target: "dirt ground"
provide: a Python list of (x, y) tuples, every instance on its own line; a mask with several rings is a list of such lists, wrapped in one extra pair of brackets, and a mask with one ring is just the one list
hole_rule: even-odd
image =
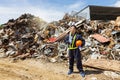
[(81, 77), (76, 68), (75, 67), (75, 72), (71, 75), (67, 75), (68, 67), (67, 63), (52, 63), (48, 62), (38, 59), (37, 60), (35, 59), (19, 60), (16, 62), (12, 62), (12, 60), (7, 58), (8, 59), (2, 59), (4, 58), (0, 59), (0, 80), (120, 80), (120, 79), (114, 79), (110, 77), (105, 76), (102, 71), (88, 68), (84, 68), (86, 73), (86, 77), (84, 78)]

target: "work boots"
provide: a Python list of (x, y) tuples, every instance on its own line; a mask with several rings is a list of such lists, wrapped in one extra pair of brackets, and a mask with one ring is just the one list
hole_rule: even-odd
[[(85, 72), (84, 71), (80, 71), (80, 75), (83, 77), (85, 77)], [(68, 76), (69, 75), (73, 73), (73, 70), (69, 70), (68, 72)]]
[(82, 77), (85, 77), (85, 72), (83, 71), (81, 71), (80, 74)]
[(68, 72), (68, 76), (69, 75), (73, 73), (73, 70), (69, 70)]

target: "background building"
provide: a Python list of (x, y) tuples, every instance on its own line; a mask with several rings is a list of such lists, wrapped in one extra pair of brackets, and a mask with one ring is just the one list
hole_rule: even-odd
[(101, 6), (90, 5), (86, 7), (75, 14), (76, 15), (81, 16), (89, 20), (115, 20), (117, 16), (120, 16), (120, 7), (115, 7)]

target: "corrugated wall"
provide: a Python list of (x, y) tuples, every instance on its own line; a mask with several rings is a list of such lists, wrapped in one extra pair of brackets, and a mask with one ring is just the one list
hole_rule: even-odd
[(87, 7), (77, 13), (77, 15), (85, 17), (86, 19), (95, 20), (115, 20), (117, 16), (120, 16), (120, 7), (113, 7), (99, 6), (95, 6), (91, 5)]
[(97, 6), (89, 6), (90, 8), (90, 14), (91, 18), (90, 16), (91, 20), (115, 20), (117, 16), (120, 16), (120, 8), (115, 7), (111, 7)]

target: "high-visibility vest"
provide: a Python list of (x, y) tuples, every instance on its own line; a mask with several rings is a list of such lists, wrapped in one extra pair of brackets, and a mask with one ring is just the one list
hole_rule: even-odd
[(75, 40), (76, 38), (76, 34), (75, 34), (72, 41), (72, 44), (70, 44), (68, 49), (77, 49), (77, 47), (74, 47)]

